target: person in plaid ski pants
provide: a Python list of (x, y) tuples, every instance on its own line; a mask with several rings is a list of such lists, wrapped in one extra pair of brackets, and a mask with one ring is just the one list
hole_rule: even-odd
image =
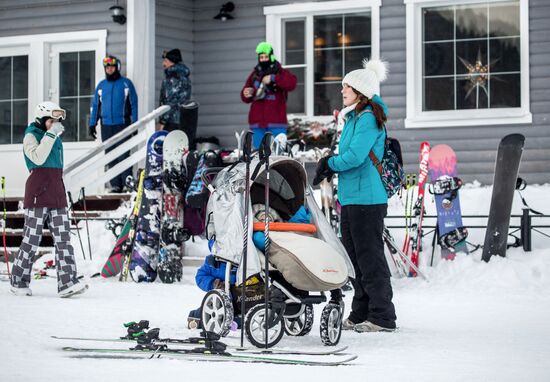
[(35, 112), (35, 121), (29, 125), (25, 131), (23, 143), (24, 156), (30, 175), (26, 182), (24, 203), (25, 215), (24, 237), (13, 265), (11, 279), (11, 292), (16, 295), (32, 296), (32, 292), (29, 287), (34, 256), (40, 243), (46, 221), (55, 243), (56, 264), (58, 287), (58, 293), (60, 297), (68, 297), (82, 293), (88, 288), (88, 284), (79, 282), (77, 278), (77, 272), (73, 248), (70, 242), (70, 225), (67, 212), (67, 205), (63, 180), (63, 148), (60, 136), (63, 132), (64, 128), (60, 121), (65, 119), (66, 112), (53, 102), (43, 102), (37, 105)]

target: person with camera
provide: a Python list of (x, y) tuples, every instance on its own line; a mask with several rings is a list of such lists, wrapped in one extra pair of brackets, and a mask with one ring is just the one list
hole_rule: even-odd
[(295, 89), (297, 82), (296, 76), (289, 71), (283, 68), (279, 62), (275, 59), (272, 46), (267, 42), (260, 42), (256, 48), (256, 53), (258, 56), (258, 63), (252, 72), (248, 77), (241, 91), (241, 101), (251, 104), (248, 119), (249, 127), (253, 134), (253, 144), (255, 148), (259, 147), (265, 132), (270, 131), (274, 137), (281, 133), (286, 133), (288, 127), (286, 102), (289, 93)]

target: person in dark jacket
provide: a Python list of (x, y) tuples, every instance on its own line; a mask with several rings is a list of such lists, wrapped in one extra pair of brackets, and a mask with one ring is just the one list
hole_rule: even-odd
[[(161, 116), (159, 120), (161, 130), (173, 131), (171, 130), (181, 129), (180, 110), (180, 106), (190, 100), (192, 88), (190, 78), (190, 70), (182, 61), (181, 51), (178, 49), (173, 49), (163, 53), (163, 65), (165, 76), (164, 80), (162, 81), (159, 100), (159, 106), (166, 105), (170, 106), (170, 110)], [(194, 141), (196, 131), (196, 125), (193, 129), (189, 129), (186, 133), (190, 143)]]
[(44, 226), (46, 222), (55, 242), (55, 247), (58, 293), (60, 297), (68, 297), (82, 293), (88, 288), (87, 284), (80, 282), (77, 278), (77, 273), (73, 247), (70, 242), (69, 220), (67, 213), (67, 205), (63, 180), (63, 145), (60, 136), (63, 132), (64, 128), (60, 121), (65, 119), (65, 111), (53, 102), (44, 102), (37, 105), (35, 112), (35, 121), (29, 125), (25, 131), (23, 142), (23, 149), (25, 161), (30, 174), (26, 182), (24, 199), (25, 217), (24, 236), (13, 266), (11, 277), (11, 292), (16, 295), (32, 296), (32, 292), (29, 286), (31, 273), (34, 257), (40, 243)]
[[(121, 64), (120, 60), (113, 56), (108, 56), (103, 59), (103, 64), (105, 72), (106, 78), (99, 83), (96, 88), (92, 104), (89, 125), (89, 131), (91, 136), (96, 140), (97, 128), (97, 123), (101, 120), (101, 140), (105, 141), (121, 131), (131, 124), (137, 121), (138, 117), (138, 97), (134, 86), (131, 80), (122, 76), (120, 72)], [(112, 192), (121, 192), (125, 185), (127, 176), (131, 174), (131, 167), (111, 179), (110, 183)], [(108, 164), (106, 168), (111, 168), (128, 157), (130, 152), (126, 152)], [(115, 148), (123, 142), (111, 147), (104, 152), (108, 153)]]
[(387, 212), (387, 194), (377, 170), (369, 157), (371, 149), (379, 160), (383, 158), (386, 135), (385, 124), (387, 117), (387, 107), (379, 96), (379, 83), (387, 77), (387, 66), (379, 60), (365, 61), (364, 68), (350, 72), (344, 77), (342, 93), (345, 108), (341, 112), (345, 122), (336, 156), (322, 158), (318, 163), (316, 177), (314, 184), (327, 177), (338, 174), (338, 199), (342, 206), (341, 215), (341, 230), (343, 243), (354, 266), (356, 278), (352, 281), (355, 291), (349, 317), (342, 322), (343, 329), (364, 332), (393, 331), (396, 327), (395, 307), (392, 302), (393, 295), (389, 269), (384, 253), (383, 236), (384, 218)]
[(286, 133), (288, 126), (286, 107), (286, 101), (289, 93), (295, 89), (297, 82), (296, 76), (289, 71), (283, 68), (279, 62), (275, 59), (272, 46), (266, 42), (261, 42), (256, 48), (256, 52), (258, 56), (258, 63), (250, 75), (249, 75), (241, 92), (241, 98), (243, 102), (251, 104), (248, 119), (249, 127), (253, 134), (253, 145), (258, 148), (265, 133), (268, 131), (272, 133), (274, 137), (281, 133)]

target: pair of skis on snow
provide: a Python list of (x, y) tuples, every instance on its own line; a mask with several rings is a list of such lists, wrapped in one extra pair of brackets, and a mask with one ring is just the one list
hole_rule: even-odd
[(126, 323), (127, 333), (124, 337), (116, 338), (70, 337), (51, 336), (53, 339), (66, 341), (91, 342), (128, 343), (133, 342), (137, 345), (127, 348), (83, 347), (62, 347), (63, 351), (70, 353), (74, 357), (83, 358), (171, 358), (200, 361), (261, 363), (307, 365), (318, 366), (334, 366), (346, 364), (356, 359), (356, 355), (344, 353), (348, 346), (324, 350), (276, 349), (259, 349), (234, 346), (221, 342), (219, 336), (211, 332), (203, 332), (201, 337), (175, 338), (160, 338), (158, 328), (150, 329), (148, 320)]

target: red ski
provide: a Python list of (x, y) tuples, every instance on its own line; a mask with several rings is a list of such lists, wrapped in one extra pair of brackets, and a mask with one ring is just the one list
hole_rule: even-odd
[[(409, 243), (406, 243), (407, 251), (410, 243), (411, 255), (411, 260), (417, 267), (419, 263), (419, 253), (422, 248), (421, 242), (422, 240), (422, 224), (424, 212), (424, 203), (425, 185), (428, 174), (428, 167), (430, 150), (430, 146), (428, 142), (425, 141), (421, 143), (420, 150), (420, 161), (418, 181), (418, 196), (413, 209), (415, 220), (412, 227), (412, 233), (409, 239)], [(409, 271), (409, 276), (414, 277), (417, 275), (416, 271), (411, 267)]]

